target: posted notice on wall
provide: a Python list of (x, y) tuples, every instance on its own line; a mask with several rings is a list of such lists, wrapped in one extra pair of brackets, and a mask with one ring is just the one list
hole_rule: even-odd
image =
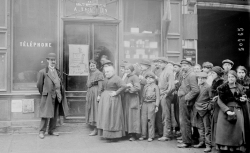
[(34, 99), (21, 99), (19, 100), (12, 100), (11, 103), (11, 112), (27, 113), (34, 113)]
[(22, 112), (25, 113), (33, 113), (34, 111), (34, 99), (23, 99), (22, 102)]
[(22, 112), (22, 100), (12, 100), (11, 103), (11, 112)]
[(89, 49), (89, 45), (83, 45), (69, 44), (69, 76), (87, 76), (89, 72), (89, 62), (88, 57)]

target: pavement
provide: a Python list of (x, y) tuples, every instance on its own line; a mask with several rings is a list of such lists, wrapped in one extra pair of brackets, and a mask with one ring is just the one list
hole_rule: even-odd
[(34, 130), (15, 131), (10, 133), (0, 133), (0, 153), (129, 153), (191, 153), (203, 153), (204, 149), (186, 148), (184, 149), (176, 147), (177, 143), (176, 140), (162, 142), (155, 140), (153, 142), (141, 141), (137, 140), (132, 142), (127, 140), (129, 138), (122, 138), (114, 142), (109, 140), (103, 139), (98, 136), (88, 136), (91, 130), (86, 124), (82, 123), (64, 123), (63, 125), (57, 128), (57, 132), (60, 133), (60, 136), (55, 136), (45, 135), (45, 139), (40, 139), (38, 136), (38, 132)]

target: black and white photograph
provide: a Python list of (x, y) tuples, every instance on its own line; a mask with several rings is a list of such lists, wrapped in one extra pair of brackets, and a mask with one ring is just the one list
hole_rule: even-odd
[(0, 0), (0, 153), (250, 153), (250, 0)]

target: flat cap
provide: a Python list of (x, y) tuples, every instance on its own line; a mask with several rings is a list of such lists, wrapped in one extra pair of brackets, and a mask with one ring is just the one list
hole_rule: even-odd
[(182, 59), (180, 64), (188, 64), (192, 66), (192, 62), (188, 60), (184, 59)]
[(173, 66), (176, 66), (174, 65), (181, 67), (181, 64), (179, 63), (174, 63)]
[(145, 78), (149, 77), (155, 79), (155, 74), (152, 72), (150, 71), (146, 73)]
[(204, 62), (202, 65), (202, 67), (208, 68), (212, 68), (213, 66), (214, 65), (210, 62)]
[(224, 63), (228, 63), (232, 65), (233, 67), (234, 63), (234, 62), (228, 59), (226, 59), (222, 61), (222, 66)]
[(144, 59), (142, 60), (141, 60), (140, 64), (144, 65), (151, 66), (151, 62), (148, 60)]
[(154, 58), (153, 62), (158, 62), (156, 61), (161, 62), (168, 63), (167, 58), (165, 57), (160, 57), (155, 59)]
[(167, 62), (173, 65), (176, 64), (172, 61), (169, 61)]
[(219, 66), (215, 66), (210, 70), (212, 71), (216, 73), (218, 74), (216, 75), (222, 76), (224, 74), (224, 70)]
[(199, 72), (197, 75), (197, 77), (205, 78), (208, 77), (207, 73), (203, 72)]

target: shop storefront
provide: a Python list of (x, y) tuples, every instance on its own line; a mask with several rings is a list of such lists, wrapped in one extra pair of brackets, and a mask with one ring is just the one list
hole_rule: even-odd
[(40, 98), (36, 87), (37, 75), (38, 71), (47, 66), (46, 57), (48, 53), (53, 52), (57, 54), (57, 65), (64, 77), (64, 84), (66, 89), (66, 93), (70, 109), (70, 116), (65, 120), (76, 119), (84, 120), (85, 107), (86, 85), (88, 73), (88, 61), (92, 59), (96, 60), (100, 69), (102, 57), (110, 60), (114, 63), (117, 73), (119, 73), (119, 66), (124, 59), (132, 63), (138, 62), (142, 59), (152, 59), (161, 56), (165, 56), (174, 61), (179, 61), (182, 57), (182, 17), (181, 8), (182, 2), (178, 0), (172, 0), (171, 3), (167, 0), (42, 0), (14, 0), (10, 1), (6, 0), (1, 0), (0, 17), (0, 68), (2, 73), (0, 73), (0, 126), (28, 126), (32, 125), (36, 126), (39, 124), (38, 109)]

